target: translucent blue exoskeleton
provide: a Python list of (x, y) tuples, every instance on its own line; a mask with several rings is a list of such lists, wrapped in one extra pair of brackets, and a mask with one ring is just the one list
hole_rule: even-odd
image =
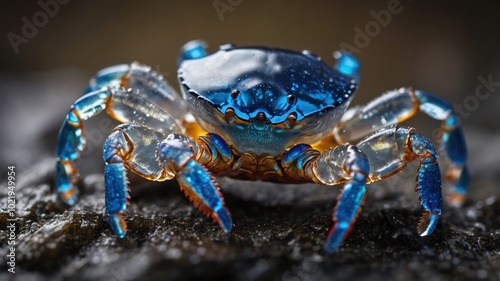
[(451, 202), (458, 205), (463, 201), (469, 178), (466, 162), (466, 145), (458, 119), (449, 103), (430, 93), (412, 88), (393, 90), (363, 106), (348, 108), (359, 83), (360, 67), (356, 57), (342, 52), (336, 52), (337, 65), (331, 67), (309, 51), (299, 52), (263, 47), (237, 47), (226, 44), (213, 54), (207, 54), (203, 41), (191, 41), (182, 48), (178, 61), (178, 78), (183, 92), (179, 95), (163, 78), (148, 67), (135, 63), (110, 67), (101, 71), (92, 79), (85, 95), (73, 104), (60, 130), (57, 147), (56, 182), (58, 192), (63, 201), (70, 205), (76, 204), (78, 192), (75, 184), (78, 172), (74, 164), (86, 144), (83, 121), (103, 111), (122, 123), (111, 134), (104, 143), (106, 209), (112, 229), (120, 237), (125, 237), (127, 229), (123, 213), (127, 208), (129, 195), (126, 171), (131, 171), (149, 180), (162, 181), (177, 178), (181, 188), (199, 209), (216, 220), (226, 233), (232, 229), (232, 221), (215, 178), (221, 176), (250, 180), (261, 180), (288, 183), (302, 183), (313, 182), (326, 185), (345, 184), (333, 213), (333, 226), (328, 235), (326, 250), (332, 252), (339, 248), (351, 229), (365, 199), (366, 184), (387, 178), (403, 170), (410, 161), (420, 160), (417, 182), (417, 189), (424, 212), (417, 229), (422, 236), (431, 234), (437, 225), (442, 207), (441, 176), (437, 160), (438, 155), (432, 142), (409, 127), (398, 127), (397, 124), (420, 112), (442, 121), (440, 133), (440, 149), (448, 165), (447, 179), (452, 185)]

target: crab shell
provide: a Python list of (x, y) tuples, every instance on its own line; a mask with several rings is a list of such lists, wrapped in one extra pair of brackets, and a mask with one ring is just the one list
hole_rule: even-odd
[(330, 133), (345, 112), (355, 92), (357, 86), (355, 80), (326, 65), (320, 58), (306, 51), (302, 53), (281, 49), (258, 47), (250, 47), (238, 48), (230, 46), (204, 57), (185, 60), (179, 65), (178, 76), (184, 98), (187, 102), (191, 112), (201, 127), (208, 132), (219, 134), (240, 151), (275, 155), (297, 143), (306, 143), (311, 144), (320, 140)]

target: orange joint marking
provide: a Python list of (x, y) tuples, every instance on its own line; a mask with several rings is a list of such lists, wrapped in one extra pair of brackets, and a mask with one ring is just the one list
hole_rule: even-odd
[(66, 175), (68, 175), (70, 179), (70, 182), (74, 184), (78, 179), (78, 171), (74, 165), (73, 166), (72, 160), (59, 160), (63, 166), (65, 170)]
[(60, 193), (62, 197), (63, 197), (66, 202), (68, 202), (70, 198), (72, 198), (76, 192), (76, 190), (72, 185), (71, 188), (70, 188), (66, 191), (62, 193)]
[(73, 107), (72, 107), (70, 112), (76, 116), (78, 121), (76, 122), (71, 122), (70, 119), (66, 118), (66, 122), (72, 126), (76, 128), (82, 128), (82, 120), (77, 109)]
[(123, 231), (125, 234), (127, 231), (127, 226), (125, 221), (122, 215), (123, 215), (123, 211), (120, 211), (118, 214), (120, 227)]
[(132, 74), (132, 68), (133, 68), (139, 65), (137, 62), (134, 62), (129, 65), (129, 68), (126, 74), (121, 77), (120, 86), (126, 88), (129, 80)]
[(400, 123), (407, 120), (418, 113), (419, 112), (420, 104), (420, 103), (415, 94), (415, 89), (412, 87), (408, 87), (407, 90), (410, 96), (413, 106), (412, 111), (405, 115), (397, 118), (397, 122)]
[(449, 201), (452, 206), (461, 206), (465, 200), (465, 196), (463, 194), (459, 194), (453, 193), (448, 196)]
[[(113, 108), (112, 105), (114, 95), (114, 91), (109, 87), (107, 87), (107, 89), (111, 94), (109, 98), (107, 100), (105, 104), (105, 110), (108, 115), (113, 119), (118, 121), (122, 123), (129, 123), (130, 121), (126, 119), (125, 119), (121, 116), (116, 114), (112, 109)], [(129, 88), (125, 90), (128, 92), (126, 93), (130, 93), (133, 91)]]
[(448, 171), (446, 175), (446, 179), (450, 181), (454, 182), (458, 181), (463, 170), (463, 167), (458, 167), (453, 165), (449, 165)]
[(422, 215), (417, 226), (417, 231), (420, 233), (425, 229), (428, 227), (430, 221), (428, 218), (430, 214), (430, 212), (425, 210)]

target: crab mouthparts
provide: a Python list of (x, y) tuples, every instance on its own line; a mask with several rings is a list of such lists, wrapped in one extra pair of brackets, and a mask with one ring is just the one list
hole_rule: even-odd
[(255, 118), (250, 119), (250, 125), (253, 129), (258, 130), (264, 130), (268, 128), (270, 128), (271, 122), (266, 116), (263, 112), (259, 112)]
[(267, 123), (267, 124), (271, 123), (269, 119), (269, 118), (266, 117), (265, 113), (261, 112), (259, 112), (255, 118), (251, 119), (251, 122), (256, 122)]

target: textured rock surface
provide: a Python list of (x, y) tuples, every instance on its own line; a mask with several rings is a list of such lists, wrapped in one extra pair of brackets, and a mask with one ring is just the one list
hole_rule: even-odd
[[(496, 280), (500, 270), (500, 202), (497, 197), (489, 197), (484, 200), (469, 203), (462, 209), (446, 209), (438, 227), (433, 235), (422, 239), (414, 228), (421, 212), (416, 201), (394, 191), (381, 195), (374, 192), (370, 193), (365, 207), (351, 235), (336, 254), (329, 255), (324, 252), (323, 247), (327, 231), (331, 225), (330, 214), (334, 201), (334, 193), (317, 186), (301, 187), (267, 186), (264, 194), (271, 196), (284, 192), (290, 198), (296, 198), (289, 193), (299, 193), (301, 198), (310, 198), (309, 203), (294, 204), (293, 200), (278, 204), (272, 200), (241, 199), (233, 194), (234, 190), (226, 193), (227, 206), (232, 211), (235, 227), (231, 235), (225, 236), (217, 225), (194, 209), (176, 188), (166, 188), (164, 184), (151, 184), (135, 188), (132, 194), (132, 205), (126, 216), (130, 232), (126, 239), (118, 239), (113, 235), (103, 214), (103, 183), (101, 174), (88, 175), (82, 182), (83, 190), (82, 199), (74, 209), (60, 208), (51, 189), (52, 159), (48, 159), (40, 169), (46, 169), (40, 180), (22, 188), (18, 194), (20, 214), (16, 280), (190, 280), (355, 280), (482, 280)], [(3, 213), (0, 226), (2, 230), (6, 228), (6, 217)], [(311, 194), (305, 194), (303, 188), (310, 188)], [(314, 197), (322, 193), (323, 201)], [(2, 255), (2, 268), (6, 263)], [(8, 277), (4, 270), (1, 276)]]

